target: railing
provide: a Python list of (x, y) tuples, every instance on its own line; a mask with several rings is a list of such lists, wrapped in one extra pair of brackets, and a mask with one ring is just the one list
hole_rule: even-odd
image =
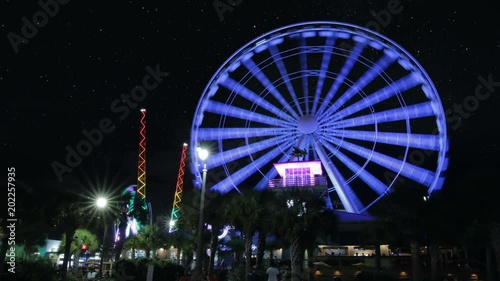
[(322, 176), (317, 176), (313, 177), (295, 177), (283, 179), (273, 179), (268, 181), (268, 186), (269, 188), (292, 187), (314, 187), (319, 186), (326, 187), (327, 185), (326, 177)]

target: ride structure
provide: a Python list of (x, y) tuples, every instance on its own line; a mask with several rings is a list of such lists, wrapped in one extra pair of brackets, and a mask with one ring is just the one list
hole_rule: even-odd
[(188, 143), (184, 143), (182, 149), (179, 169), (177, 179), (176, 187), (171, 214), (169, 225), (169, 233), (175, 232), (178, 228), (177, 223), (179, 219), (180, 204), (182, 199), (183, 186), (184, 182), (185, 167), (186, 153), (188, 147)]
[(146, 109), (140, 109), (141, 117), (140, 121), (141, 125), (140, 134), (139, 152), (138, 159), (138, 171), (137, 188), (137, 192), (144, 200), (146, 197)]
[[(196, 156), (195, 149), (200, 142), (211, 148), (211, 154), (206, 163), (210, 175), (224, 175), (213, 180), (210, 189), (223, 194), (247, 186), (259, 190), (271, 188), (278, 175), (277, 164), (289, 161), (292, 154), (300, 147), (302, 161), (313, 161), (310, 168), (319, 161), (325, 176), (329, 199), (343, 211), (355, 214), (366, 214), (371, 206), (388, 193), (402, 180), (408, 185), (426, 186), (429, 194), (442, 188), (448, 164), (448, 144), (445, 115), (439, 95), (430, 77), (414, 57), (389, 38), (363, 27), (339, 22), (317, 21), (294, 24), (277, 29), (256, 38), (235, 52), (215, 73), (204, 90), (193, 119), (191, 138), (191, 170), (194, 176), (194, 187), (201, 188), (201, 161)], [(323, 173), (316, 177), (320, 181)]]
[(122, 192), (121, 196), (125, 199), (127, 203), (123, 206), (120, 212), (123, 218), (117, 220), (115, 224), (115, 242), (119, 241), (120, 237), (120, 227), (123, 223), (125, 227), (121, 228), (124, 230), (124, 238), (137, 235), (138, 231), (144, 227), (148, 223), (149, 211), (148, 205), (143, 197), (139, 195), (137, 191), (138, 187), (137, 185), (130, 185), (125, 188)]
[(121, 196), (127, 199), (127, 203), (120, 208), (121, 217), (115, 222), (115, 242), (119, 241), (121, 235), (120, 230), (124, 232), (124, 238), (128, 237), (131, 235), (136, 235), (138, 231), (148, 223), (152, 224), (151, 204), (146, 202), (146, 109), (140, 109), (141, 114), (140, 125), (141, 123), (139, 144), (138, 165), (138, 173), (137, 184), (127, 186), (122, 192)]

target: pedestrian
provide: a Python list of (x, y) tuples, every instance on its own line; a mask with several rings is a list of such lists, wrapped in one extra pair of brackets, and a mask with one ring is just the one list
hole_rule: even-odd
[(278, 276), (280, 272), (279, 271), (274, 265), (272, 262), (269, 268), (267, 268), (266, 273), (268, 276), (268, 281), (278, 281)]

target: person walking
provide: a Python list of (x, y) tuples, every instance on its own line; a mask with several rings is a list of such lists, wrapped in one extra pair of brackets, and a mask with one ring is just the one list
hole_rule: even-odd
[(274, 265), (274, 263), (271, 263), (270, 267), (267, 268), (266, 273), (268, 276), (268, 281), (278, 281), (278, 276), (280, 272), (279, 271)]

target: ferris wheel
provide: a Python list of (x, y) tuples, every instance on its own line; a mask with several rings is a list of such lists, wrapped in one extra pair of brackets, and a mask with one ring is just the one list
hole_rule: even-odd
[(340, 201), (347, 212), (363, 213), (375, 202), (382, 197), (400, 180), (428, 188), (429, 194), (442, 187), (448, 163), (448, 146), (445, 115), (437, 90), (421, 65), (405, 50), (390, 39), (363, 27), (337, 22), (305, 22), (276, 29), (253, 40), (238, 50), (218, 69), (205, 88), (195, 113), (191, 133), (191, 167), (196, 188), (201, 186), (201, 162), (196, 155), (196, 147), (202, 144), (209, 147), (211, 155), (205, 162), (213, 183), (206, 188), (222, 193), (247, 187), (261, 190), (267, 187), (268, 181), (278, 177), (272, 163), (291, 161), (290, 155), (297, 147), (306, 151), (305, 160), (320, 160), (329, 181), (330, 199)]

